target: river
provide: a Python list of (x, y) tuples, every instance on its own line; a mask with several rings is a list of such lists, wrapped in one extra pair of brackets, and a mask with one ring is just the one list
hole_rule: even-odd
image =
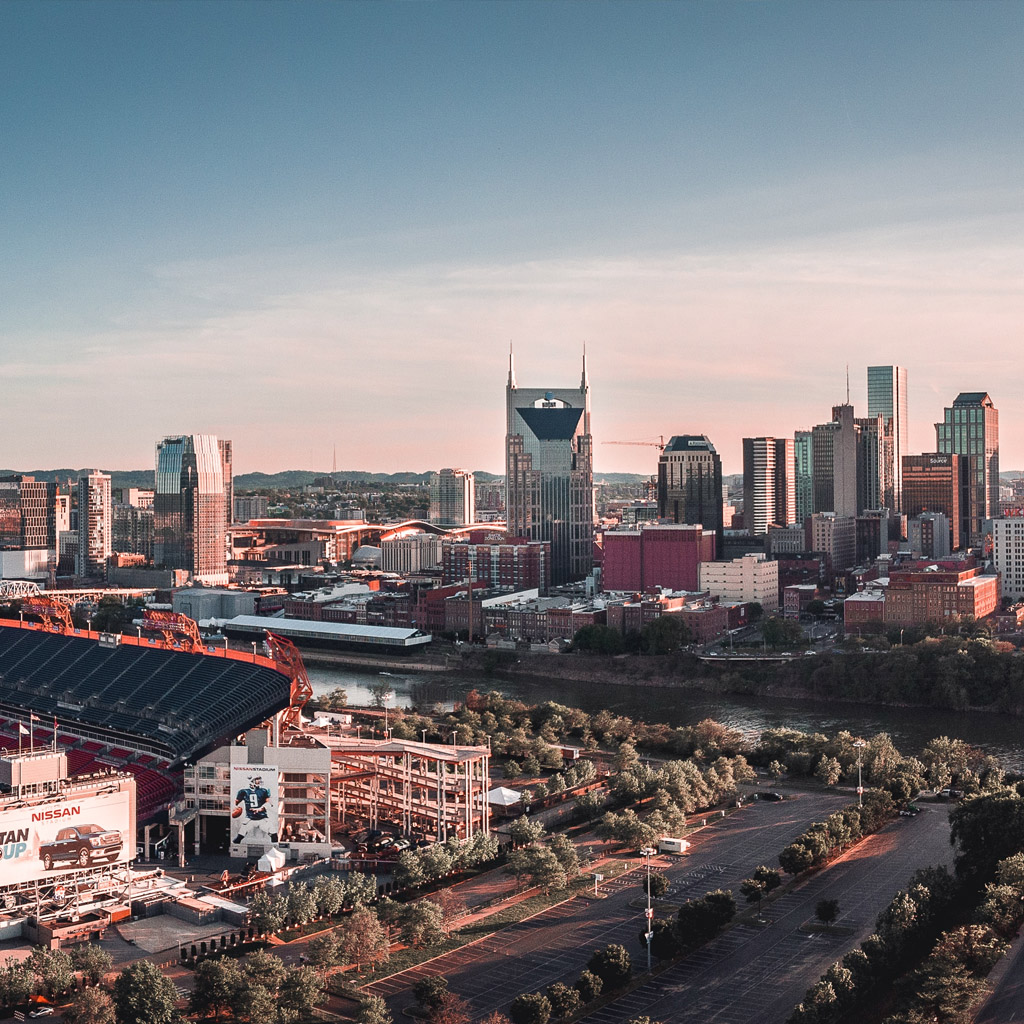
[(1024, 721), (1003, 715), (974, 712), (962, 713), (932, 709), (712, 694), (693, 689), (672, 689), (553, 680), (544, 682), (489, 677), (446, 679), (412, 673), (370, 673), (318, 665), (307, 668), (315, 695), (342, 686), (354, 706), (372, 704), (371, 688), (385, 681), (395, 690), (389, 706), (409, 707), (418, 699), (427, 699), (448, 706), (474, 687), (482, 691), (494, 690), (529, 703), (551, 700), (593, 713), (603, 709), (635, 719), (681, 726), (712, 718), (752, 739), (767, 728), (783, 727), (833, 734), (844, 729), (863, 737), (887, 731), (904, 754), (916, 753), (930, 739), (943, 735), (960, 738), (993, 754), (1010, 770), (1024, 772)]

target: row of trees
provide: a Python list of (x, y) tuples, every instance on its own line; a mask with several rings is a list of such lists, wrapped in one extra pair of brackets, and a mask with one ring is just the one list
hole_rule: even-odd
[(876, 831), (893, 816), (895, 806), (889, 793), (883, 790), (868, 790), (863, 795), (863, 806), (853, 803), (830, 815), (822, 822), (814, 823), (778, 854), (780, 865), (788, 874), (795, 875), (824, 863), (836, 852), (859, 839)]
[(74, 947), (70, 952), (63, 950), (51, 950), (37, 946), (27, 958), (21, 961), (9, 956), (0, 967), (0, 1003), (9, 1007), (25, 1002), (31, 994), (41, 994), (51, 999), (65, 995), (76, 982), (76, 975), (80, 975), (85, 983), (97, 984), (104, 975), (111, 970), (112, 962), (109, 953), (97, 945), (85, 944)]
[(419, 849), (402, 851), (394, 868), (394, 882), (401, 888), (416, 887), (442, 878), (452, 873), (469, 869), (494, 861), (499, 856), (499, 844), (496, 834), (478, 833), (464, 844), (454, 837), (443, 843), (433, 843)]
[(628, 951), (621, 944), (610, 944), (595, 951), (589, 961), (587, 967), (572, 986), (557, 982), (547, 988), (545, 992), (523, 993), (511, 1002), (509, 1015), (513, 1024), (547, 1024), (551, 1020), (561, 1020), (572, 1016), (603, 993), (612, 993), (624, 988), (632, 978), (632, 962)]
[(254, 896), (249, 909), (249, 922), (259, 933), (274, 933), (289, 924), (303, 925), (315, 920), (327, 919), (339, 915), (342, 911), (370, 904), (377, 899), (376, 879), (373, 875), (351, 874), (344, 879), (328, 876), (319, 877), (312, 886), (302, 881), (290, 883), (286, 892), (260, 891)]
[(951, 837), (957, 847), (955, 876), (943, 868), (925, 868), (915, 873), (907, 890), (898, 893), (877, 920), (874, 934), (832, 967), (807, 994), (790, 1019), (792, 1024), (831, 1024), (847, 1018), (853, 1013), (869, 1011), (890, 988), (895, 994), (895, 1012), (888, 1019), (894, 1024), (922, 1024), (928, 1020), (957, 1024), (969, 1020), (969, 1010), (982, 989), (984, 979), (1006, 948), (1006, 941), (1024, 921), (1024, 803), (1020, 784), (964, 800), (951, 813)]

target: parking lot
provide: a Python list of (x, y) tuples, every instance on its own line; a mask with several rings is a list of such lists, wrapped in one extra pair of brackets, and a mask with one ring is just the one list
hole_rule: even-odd
[[(830, 965), (870, 934), (877, 916), (918, 867), (951, 863), (953, 853), (948, 841), (947, 807), (935, 804), (913, 818), (899, 818), (838, 861), (766, 908), (767, 927), (738, 926), (634, 991), (584, 1018), (586, 1024), (621, 1024), (643, 1014), (666, 1024), (687, 1021), (713, 1021), (725, 1024), (770, 1024), (785, 1021), (806, 991)], [(815, 905), (822, 898), (838, 898), (841, 912), (832, 932), (807, 932), (800, 928), (813, 918)]]
[[(410, 988), (420, 977), (443, 974), (452, 990), (470, 1001), (475, 1019), (503, 1008), (518, 994), (545, 988), (555, 981), (574, 982), (596, 948), (611, 942), (621, 942), (634, 956), (637, 965), (646, 960), (638, 938), (643, 922), (643, 908), (629, 905), (643, 895), (643, 873), (639, 858), (631, 872), (602, 884), (603, 900), (582, 895), (482, 940), (370, 986), (365, 990), (385, 997), (396, 1014), (412, 1002)], [(692, 848), (685, 857), (658, 859), (657, 866), (669, 876), (671, 887), (669, 899), (674, 906), (719, 887), (734, 888), (760, 863), (773, 863), (779, 851), (808, 825), (848, 802), (847, 795), (817, 792), (779, 803), (754, 803), (694, 836)]]

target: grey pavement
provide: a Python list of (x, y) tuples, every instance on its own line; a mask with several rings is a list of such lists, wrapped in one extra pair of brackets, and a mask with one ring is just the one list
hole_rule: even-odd
[[(948, 841), (948, 817), (945, 807), (928, 808), (915, 818), (900, 818), (794, 890), (765, 908), (768, 927), (738, 926), (633, 991), (583, 1018), (585, 1024), (621, 1024), (642, 1014), (665, 1024), (694, 1021), (724, 1024), (773, 1024), (785, 1021), (806, 991), (827, 968), (871, 933), (877, 916), (918, 867), (952, 863), (952, 850)], [(800, 927), (812, 920), (816, 903), (823, 898), (839, 899), (841, 915), (830, 933), (804, 931)]]
[[(450, 990), (470, 1000), (475, 1020), (496, 1009), (504, 1009), (519, 992), (539, 990), (559, 980), (571, 983), (576, 979), (595, 949), (610, 942), (621, 942), (634, 956), (638, 966), (643, 954), (638, 938), (643, 922), (643, 908), (631, 906), (642, 894), (642, 873), (638, 865), (631, 872), (602, 884), (603, 900), (581, 895), (525, 921), (407, 971), (368, 986), (365, 991), (385, 997), (396, 1014), (411, 1002), (410, 987), (421, 977), (442, 974), (448, 979)], [(759, 863), (772, 863), (777, 853), (813, 820), (819, 820), (848, 801), (840, 794), (818, 792), (778, 803), (751, 803), (712, 828), (695, 835), (689, 855), (667, 859), (663, 869), (671, 881), (673, 898), (678, 902), (720, 887), (736, 887)]]

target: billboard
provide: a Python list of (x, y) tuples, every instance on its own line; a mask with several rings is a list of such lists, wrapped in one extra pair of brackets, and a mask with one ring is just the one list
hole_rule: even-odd
[(116, 863), (127, 864), (134, 856), (134, 838), (132, 822), (131, 789), (120, 790), (31, 806), (22, 806), (0, 811), (0, 887), (34, 880), (55, 881), (68, 871)]
[(237, 765), (231, 765), (230, 783), (233, 796), (230, 826), (232, 843), (239, 846), (254, 845), (272, 845), (278, 843), (279, 793), (279, 771), (277, 766), (261, 764)]

